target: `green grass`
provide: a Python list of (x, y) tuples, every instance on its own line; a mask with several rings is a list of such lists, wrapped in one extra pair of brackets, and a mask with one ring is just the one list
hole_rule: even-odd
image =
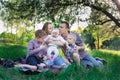
[(10, 46), (12, 45), (3, 45), (5, 46), (0, 46), (0, 57), (8, 59), (12, 59), (13, 60), (21, 57), (26, 56), (27, 52), (27, 48), (23, 46), (15, 45)]
[[(28, 75), (24, 74), (18, 71), (18, 69), (7, 69), (1, 66), (0, 67), (0, 80), (120, 80), (120, 51), (106, 50), (92, 50), (94, 51), (89, 51), (90, 54), (95, 57), (99, 57), (104, 58), (107, 62), (107, 63), (104, 68), (105, 69), (101, 70), (94, 68), (87, 70), (81, 66), (79, 67), (74, 64), (67, 68), (67, 69), (56, 74), (54, 74), (51, 72), (50, 71), (42, 73), (36, 74), (32, 75), (34, 74)], [(26, 55), (26, 51), (27, 51), (26, 47), (16, 46), (0, 46), (0, 56), (3, 57), (11, 59), (15, 59), (22, 56)]]

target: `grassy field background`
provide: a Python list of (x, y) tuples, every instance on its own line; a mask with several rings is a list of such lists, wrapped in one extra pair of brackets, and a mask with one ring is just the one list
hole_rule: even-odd
[[(88, 70), (87, 70), (81, 66), (77, 66), (74, 64), (70, 66), (65, 70), (63, 70), (55, 74), (51, 73), (53, 72), (48, 71), (43, 73), (35, 74), (26, 74), (19, 72), (19, 70), (15, 68), (9, 69), (3, 68), (5, 67), (0, 66), (0, 80), (120, 80), (120, 51), (106, 50), (88, 50), (88, 51), (91, 55), (95, 57), (99, 57), (104, 59), (108, 62), (107, 63), (104, 68), (103, 70), (95, 69), (97, 68), (92, 68)], [(12, 59), (14, 60), (21, 57), (26, 56), (27, 50), (27, 48), (23, 46), (17, 46), (19, 45), (10, 46), (6, 45), (4, 46), (0, 46), (0, 57), (8, 59)]]

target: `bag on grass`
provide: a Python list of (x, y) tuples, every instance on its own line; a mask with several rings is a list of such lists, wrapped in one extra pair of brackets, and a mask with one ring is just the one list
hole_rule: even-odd
[(0, 65), (1, 65), (7, 68), (10, 68), (14, 67), (15, 64), (14, 61), (7, 59), (1, 58), (0, 61)]

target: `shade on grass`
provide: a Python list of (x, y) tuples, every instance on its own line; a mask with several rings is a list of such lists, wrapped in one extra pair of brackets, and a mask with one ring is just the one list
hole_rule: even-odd
[(12, 59), (14, 60), (21, 57), (26, 56), (27, 50), (27, 48), (23, 46), (15, 45), (11, 46), (7, 45), (5, 46), (0, 46), (0, 56), (1, 58)]

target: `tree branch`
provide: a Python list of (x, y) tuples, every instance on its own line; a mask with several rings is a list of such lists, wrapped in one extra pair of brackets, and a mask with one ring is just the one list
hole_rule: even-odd
[[(106, 20), (104, 21), (100, 21), (100, 25), (102, 25), (108, 22), (113, 21), (111, 20)], [(116, 19), (119, 21), (120, 21), (120, 19)]]
[(120, 22), (117, 20), (119, 19), (117, 19), (113, 16), (111, 15), (113, 14), (111, 14), (104, 9), (98, 6), (96, 6), (92, 4), (83, 4), (97, 10), (100, 11), (110, 18), (113, 22), (114, 21), (115, 24), (119, 27), (120, 27)]
[(72, 3), (57, 3), (56, 6), (59, 5), (64, 6), (68, 6), (76, 4), (83, 4), (84, 6), (88, 6), (94, 9), (103, 13), (111, 19), (111, 21), (113, 21), (119, 28), (120, 26), (120, 22), (117, 20), (119, 19), (117, 19), (110, 13), (103, 8), (99, 7), (100, 6), (96, 6), (92, 4), (91, 4), (88, 2), (80, 1), (82, 2)]

